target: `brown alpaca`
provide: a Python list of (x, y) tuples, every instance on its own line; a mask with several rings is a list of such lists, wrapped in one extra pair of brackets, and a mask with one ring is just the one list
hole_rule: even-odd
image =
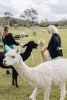
[(40, 39), (38, 45), (39, 43), (39, 46), (41, 50), (40, 49), (41, 55), (41, 59), (43, 62), (49, 60), (50, 60), (49, 50), (48, 52), (47, 48), (45, 44), (45, 41), (42, 39)]

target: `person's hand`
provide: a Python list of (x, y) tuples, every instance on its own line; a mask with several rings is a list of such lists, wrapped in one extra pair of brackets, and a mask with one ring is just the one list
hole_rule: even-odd
[(25, 48), (25, 45), (24, 47), (25, 44), (20, 44), (19, 46), (23, 48)]

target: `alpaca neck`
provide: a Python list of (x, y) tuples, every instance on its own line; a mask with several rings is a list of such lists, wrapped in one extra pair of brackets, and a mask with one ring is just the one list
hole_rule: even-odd
[(31, 69), (32, 68), (30, 68), (23, 62), (21, 57), (19, 57), (19, 63), (18, 63), (14, 65), (15, 67), (15, 68), (20, 76), (26, 79), (26, 80), (30, 80), (31, 74), (32, 74)]
[(28, 55), (30, 55), (32, 51), (33, 48), (29, 47), (27, 47), (25, 52), (24, 53)]
[(29, 47), (31, 48), (27, 47), (24, 53), (21, 54), (21, 56), (23, 60), (23, 61), (27, 60), (27, 59), (31, 54), (33, 48)]

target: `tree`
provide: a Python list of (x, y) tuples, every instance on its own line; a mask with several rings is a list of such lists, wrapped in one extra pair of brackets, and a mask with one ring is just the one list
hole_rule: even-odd
[(36, 21), (37, 21), (38, 17), (37, 18), (38, 14), (37, 11), (35, 9), (31, 8), (32, 9), (27, 9), (22, 13), (24, 14), (19, 16), (22, 18), (22, 19), (27, 21), (28, 24), (30, 21), (33, 26)]
[(6, 24), (10, 25), (11, 18), (13, 15), (9, 12), (4, 12), (4, 15)]
[(36, 10), (32, 8), (31, 7), (30, 13), (30, 17), (31, 21), (37, 21), (38, 17), (38, 14)]
[(34, 27), (36, 23), (38, 18), (38, 14), (36, 10), (32, 8), (30, 9), (26, 9), (23, 13), (23, 15), (19, 16), (24, 20), (26, 20), (26, 26), (29, 27), (31, 25), (33, 28), (33, 34), (35, 34), (34, 29)]

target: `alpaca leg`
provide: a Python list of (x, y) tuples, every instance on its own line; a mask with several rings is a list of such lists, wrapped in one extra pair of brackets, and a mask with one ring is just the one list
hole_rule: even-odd
[(18, 86), (17, 79), (18, 77), (16, 75), (15, 82), (17, 88)]
[(14, 77), (12, 77), (12, 85), (14, 85)]
[(49, 100), (50, 90), (51, 92), (51, 87), (49, 87), (45, 90), (44, 95), (44, 100)]
[(32, 60), (34, 66), (34, 58), (32, 53), (31, 52), (31, 56), (30, 56)]
[(66, 93), (65, 82), (63, 85), (62, 83), (60, 87), (61, 91), (61, 95), (60, 100), (64, 100)]
[(30, 97), (31, 100), (36, 100), (36, 97), (38, 93), (39, 89), (37, 88), (35, 88), (35, 89)]

